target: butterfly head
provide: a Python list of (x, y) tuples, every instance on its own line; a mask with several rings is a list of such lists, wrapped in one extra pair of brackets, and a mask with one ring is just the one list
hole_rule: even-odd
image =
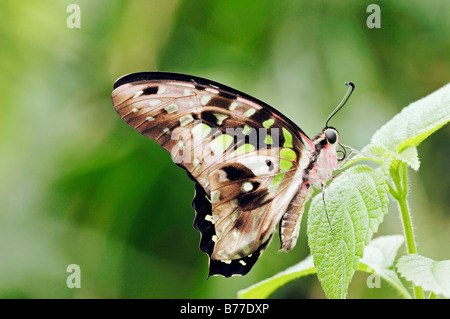
[(326, 150), (328, 152), (336, 153), (337, 158), (336, 159), (340, 162), (347, 158), (346, 147), (339, 142), (339, 134), (337, 130), (333, 127), (325, 127), (323, 131), (316, 136), (314, 140), (314, 144), (316, 145), (316, 149)]
[(326, 148), (328, 149), (339, 146), (339, 134), (336, 128), (332, 127), (325, 127), (322, 131), (314, 137), (313, 142), (316, 146), (316, 149), (320, 148), (321, 149)]

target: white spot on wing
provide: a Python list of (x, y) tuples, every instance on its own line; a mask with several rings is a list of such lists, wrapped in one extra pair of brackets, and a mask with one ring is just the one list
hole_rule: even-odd
[(150, 106), (156, 106), (160, 104), (161, 102), (161, 100), (157, 99), (153, 99), (155, 100), (150, 100), (149, 103)]
[(238, 103), (236, 102), (232, 102), (234, 103), (231, 103), (230, 107), (229, 105), (229, 110), (231, 110), (231, 111), (235, 110), (238, 105)]
[(206, 215), (205, 218), (205, 220), (211, 222), (213, 225), (215, 222), (212, 215)]
[(216, 112), (214, 114), (215, 118), (216, 116), (217, 121), (217, 125), (222, 125), (224, 120), (228, 118), (228, 115)]
[(143, 94), (143, 90), (141, 90), (137, 91), (134, 95), (133, 98), (136, 98)]
[(164, 86), (159, 86), (159, 88), (157, 92), (157, 94), (161, 94), (165, 93), (166, 90)]
[(238, 240), (240, 235), (240, 231), (238, 229), (234, 228), (231, 232), (231, 235), (232, 239), (237, 241)]
[(200, 167), (201, 166), (200, 163), (199, 159), (195, 158), (194, 158), (192, 162), (192, 163), (194, 166), (197, 171)]
[(167, 110), (165, 111), (170, 114), (178, 111), (178, 106), (175, 104), (171, 104), (163, 109)]
[(253, 184), (250, 182), (246, 182), (242, 185), (242, 189), (244, 192), (248, 192), (252, 190), (253, 190)]
[(248, 168), (257, 176), (268, 174), (270, 174), (270, 172), (269, 168), (264, 161), (268, 158), (259, 156), (258, 157), (254, 156), (251, 157), (245, 157), (238, 160), (238, 162), (244, 165)]
[(193, 121), (194, 121), (193, 117), (191, 115), (188, 115), (184, 116), (179, 119), (180, 125), (180, 126), (184, 126)]
[(201, 104), (204, 105), (205, 105), (210, 101), (211, 97), (212, 96), (206, 95), (204, 95), (201, 99)]
[(219, 202), (220, 198), (220, 191), (216, 190), (212, 192), (211, 193), (211, 203), (215, 203)]

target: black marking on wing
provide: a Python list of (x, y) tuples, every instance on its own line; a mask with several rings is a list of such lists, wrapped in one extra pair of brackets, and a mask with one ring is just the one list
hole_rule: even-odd
[(219, 96), (225, 97), (227, 99), (232, 100), (236, 99), (236, 95), (232, 94), (222, 91), (220, 91), (219, 94)]
[(236, 229), (241, 230), (242, 230), (248, 220), (241, 214), (236, 220), (233, 227)]
[(262, 206), (273, 200), (273, 198), (265, 199), (268, 195), (268, 191), (266, 190), (261, 190), (257, 191), (242, 195), (238, 198), (238, 207), (243, 211), (250, 211)]
[(150, 86), (152, 87), (148, 87), (143, 90), (143, 95), (150, 95), (155, 94), (157, 93), (159, 88), (157, 87), (159, 86)]
[[(228, 109), (228, 108), (231, 104), (233, 101), (228, 98), (224, 98), (219, 96), (215, 96), (208, 101), (207, 106), (214, 106)], [(219, 95), (221, 95), (220, 92)]]
[(212, 239), (212, 236), (216, 234), (214, 226), (211, 222), (206, 220), (205, 217), (212, 214), (212, 207), (210, 202), (208, 201), (206, 192), (200, 184), (196, 183), (195, 188), (195, 195), (192, 204), (193, 209), (196, 211), (196, 216), (194, 222), (194, 228), (201, 233), (200, 250), (210, 256), (213, 252), (214, 246), (215, 244)]
[(272, 118), (272, 114), (263, 109), (259, 110), (258, 110), (251, 116), (251, 120), (257, 123), (262, 123), (267, 120)]
[(256, 262), (262, 253), (270, 242), (272, 235), (267, 241), (260, 245), (256, 251), (250, 256), (247, 256), (240, 259), (232, 260), (228, 264), (222, 261), (216, 260), (210, 260), (210, 265), (209, 276), (214, 275), (221, 275), (227, 277), (234, 275), (245, 275), (249, 272)]
[(253, 181), (252, 183), (251, 181), (253, 188), (251, 189), (255, 190), (259, 187), (261, 183), (256, 181)]
[(268, 160), (265, 161), (265, 162), (269, 169), (269, 171), (272, 171), (274, 167), (274, 165), (272, 161)]
[(225, 171), (228, 180), (233, 181), (241, 179), (246, 179), (250, 178), (255, 177), (255, 176), (251, 170), (244, 165), (239, 163), (235, 163), (232, 165), (222, 167), (222, 170)]
[(207, 124), (213, 127), (217, 125), (217, 123), (216, 125), (217, 120), (216, 116), (210, 111), (202, 111), (200, 115), (201, 120)]

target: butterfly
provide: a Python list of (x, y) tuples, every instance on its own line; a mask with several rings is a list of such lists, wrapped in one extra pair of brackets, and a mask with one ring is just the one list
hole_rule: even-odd
[(192, 206), (195, 211), (194, 228), (201, 233), (200, 250), (209, 256), (209, 275), (221, 275), (227, 277), (247, 274), (269, 244), (279, 224), (280, 250), (287, 251), (293, 249), (297, 242), (305, 203), (311, 195), (313, 188), (323, 189), (332, 176), (332, 172), (340, 167), (338, 130), (328, 125), (328, 121), (344, 105), (354, 88), (353, 83), (346, 83), (349, 88), (345, 97), (328, 118), (324, 129), (311, 140), (297, 125), (271, 106), (242, 92), (216, 82), (195, 76), (164, 72), (142, 72), (125, 75), (115, 82), (111, 98), (116, 111), (124, 121), (141, 134), (154, 140), (170, 153), (175, 164), (184, 169), (195, 184), (195, 193)]

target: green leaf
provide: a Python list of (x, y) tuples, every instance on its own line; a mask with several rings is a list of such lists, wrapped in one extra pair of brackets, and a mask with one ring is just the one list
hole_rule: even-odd
[(312, 259), (312, 256), (308, 256), (308, 257), (299, 263), (271, 277), (253, 285), (245, 289), (238, 292), (238, 297), (244, 299), (259, 299), (266, 298), (277, 289), (282, 286), (288, 282), (301, 277), (304, 276), (316, 273)]
[(420, 165), (420, 161), (418, 155), (417, 148), (413, 146), (408, 146), (400, 153), (394, 153), (394, 157), (398, 159), (399, 159), (407, 164), (416, 171), (419, 169)]
[(442, 295), (450, 299), (450, 260), (441, 261), (437, 261), (415, 254), (411, 254), (401, 257), (397, 263), (397, 269), (401, 276), (414, 283), (415, 286), (421, 286), (424, 290), (431, 291), (437, 295)]
[(388, 153), (388, 151), (384, 146), (375, 144), (367, 144), (361, 151), (361, 152), (371, 154), (378, 155), (382, 155)]
[(362, 165), (351, 168), (333, 181), (325, 191), (325, 201), (328, 214), (334, 233), (334, 240), (332, 246), (332, 233), (327, 220), (321, 193), (313, 199), (308, 215), (308, 224), (307, 231), (309, 244), (319, 279), (328, 298), (346, 298), (348, 286), (363, 254), (364, 248), (369, 242), (387, 210), (387, 170), (385, 166), (381, 166), (375, 169)]
[(389, 151), (395, 151), (400, 154), (407, 148), (411, 146), (415, 147), (430, 135), (444, 125), (450, 121), (450, 83), (424, 98), (413, 103), (406, 107), (399, 113), (377, 131), (372, 137), (371, 144), (376, 144), (385, 146)]
[(373, 239), (368, 246), (366, 246), (364, 251), (364, 255), (361, 261), (373, 269), (378, 272), (382, 269), (386, 269), (390, 268), (394, 265), (394, 261), (398, 250), (403, 243), (404, 239), (402, 235), (391, 235), (389, 236), (384, 236)]
[(369, 245), (365, 247), (363, 257), (360, 261), (359, 270), (371, 273), (375, 272), (378, 275), (385, 280), (401, 293), (406, 298), (411, 298), (409, 293), (400, 280), (397, 274), (393, 269), (394, 261), (398, 250), (404, 241), (403, 236), (399, 235), (392, 235), (390, 236), (385, 236), (379, 237), (371, 241)]

